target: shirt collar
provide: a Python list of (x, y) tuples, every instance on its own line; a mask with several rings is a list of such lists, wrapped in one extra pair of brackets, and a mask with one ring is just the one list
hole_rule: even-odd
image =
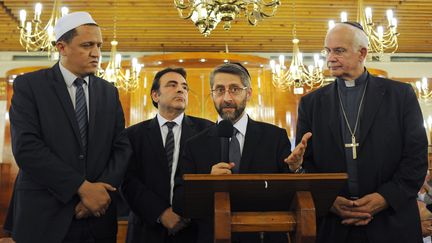
[[(66, 84), (69, 89), (73, 84), (74, 82), (78, 77), (67, 69), (59, 62), (59, 67)], [(87, 76), (83, 78), (86, 82), (84, 83), (89, 84), (89, 76)]]
[[(166, 119), (158, 112), (157, 117), (159, 124), (160, 128), (161, 127), (166, 124), (164, 123), (171, 121)], [(184, 113), (182, 113), (174, 119), (172, 121), (176, 123), (179, 126), (183, 125), (182, 124), (183, 119), (184, 115)]]
[[(364, 84), (368, 76), (368, 72), (365, 68), (363, 73), (357, 78), (353, 81), (355, 81), (355, 85), (352, 87), (359, 86), (360, 86)], [(339, 78), (336, 79), (338, 85), (343, 88), (349, 88), (349, 86), (347, 86), (345, 82), (346, 80)]]
[[(240, 133), (244, 136), (245, 136), (248, 122), (248, 115), (245, 113), (243, 113), (242, 117), (233, 125), (239, 132)], [(218, 114), (218, 123), (222, 120), (223, 120)]]

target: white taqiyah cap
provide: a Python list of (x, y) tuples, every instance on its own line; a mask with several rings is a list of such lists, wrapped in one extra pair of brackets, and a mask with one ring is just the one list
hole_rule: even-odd
[(55, 38), (56, 41), (67, 32), (80, 26), (86, 24), (97, 24), (93, 19), (89, 13), (85, 12), (72, 12), (74, 13), (67, 14), (63, 16), (59, 19), (58, 20), (54, 28)]

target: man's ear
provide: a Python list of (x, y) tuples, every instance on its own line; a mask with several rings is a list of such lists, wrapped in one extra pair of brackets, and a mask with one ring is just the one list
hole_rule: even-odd
[(157, 103), (158, 103), (158, 99), (159, 95), (157, 90), (153, 90), (151, 93), (151, 97), (154, 102)]
[(64, 56), (65, 55), (65, 51), (66, 43), (62, 41), (60, 41), (55, 44), (55, 45), (60, 55), (60, 56)]
[(362, 60), (360, 61), (364, 61), (366, 58), (368, 53), (368, 49), (364, 47), (360, 49), (361, 55)]
[(246, 89), (247, 93), (247, 100), (249, 101), (251, 99), (252, 95), (252, 87), (250, 87)]

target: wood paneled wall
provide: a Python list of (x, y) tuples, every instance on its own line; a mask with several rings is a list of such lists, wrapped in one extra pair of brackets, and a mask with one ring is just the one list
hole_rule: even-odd
[[(210, 94), (209, 75), (213, 68), (227, 60), (231, 62), (239, 62), (246, 66), (251, 74), (253, 94), (251, 99), (247, 106), (247, 112), (254, 119), (274, 124), (286, 129), (289, 137), (294, 139), (295, 128), (297, 117), (297, 107), (301, 96), (288, 91), (284, 92), (278, 90), (273, 87), (271, 79), (271, 71), (262, 66), (268, 63), (268, 59), (255, 56), (223, 53), (176, 53), (172, 54), (148, 56), (139, 58), (139, 62), (145, 64), (141, 77), (140, 88), (131, 94), (120, 90), (120, 98), (124, 111), (127, 126), (155, 117), (157, 111), (153, 106), (151, 101), (150, 92), (152, 81), (156, 72), (168, 66), (180, 66), (185, 68), (187, 72), (187, 79), (190, 89), (188, 106), (186, 113), (190, 115), (216, 120), (217, 116)], [(0, 228), (3, 224), (5, 214), (8, 206), (14, 180), (17, 172), (17, 167), (12, 157), (8, 116), (6, 116), (6, 126), (3, 158), (4, 164), (0, 164)], [(7, 107), (9, 108), (12, 95), (12, 85), (8, 84), (6, 79), (0, 77), (0, 82), (6, 85), (6, 91)], [(11, 70), (8, 74), (18, 74), (42, 68), (43, 67), (31, 67), (22, 69)], [(124, 242), (126, 225), (121, 222), (119, 230), (119, 242)], [(369, 70), (374, 74), (388, 75), (381, 70)], [(123, 62), (124, 66), (128, 66), (128, 62)], [(205, 62), (200, 61), (205, 58)]]
[[(190, 115), (206, 118), (212, 120), (216, 120), (217, 116), (210, 94), (209, 76), (214, 67), (218, 65), (223, 64), (225, 60), (242, 63), (248, 70), (251, 76), (252, 92), (252, 97), (247, 106), (247, 112), (254, 119), (271, 123), (287, 129), (290, 136), (292, 136), (294, 131), (296, 116), (296, 109), (300, 96), (292, 94), (292, 92), (282, 92), (275, 89), (272, 84), (271, 77), (271, 71), (263, 67), (268, 63), (268, 59), (250, 55), (231, 54), (223, 53), (206, 53), (199, 52), (195, 53), (177, 53), (142, 57), (138, 60), (145, 65), (142, 75), (142, 85), (135, 92), (130, 94), (130, 124), (134, 124), (141, 121), (154, 117), (157, 111), (153, 106), (151, 102), (150, 92), (153, 79), (156, 72), (168, 66), (180, 66), (185, 68), (187, 72), (187, 79), (190, 89), (188, 106), (186, 113)], [(200, 60), (205, 58), (205, 63)], [(178, 60), (182, 60), (181, 64)]]
[[(191, 90), (189, 94), (189, 103), (186, 113), (195, 116), (216, 120), (217, 116), (210, 94), (209, 75), (213, 68), (227, 60), (241, 63), (247, 67), (252, 77), (252, 83), (253, 95), (247, 107), (247, 112), (254, 119), (271, 123), (287, 128), (288, 133), (291, 138), (295, 130), (296, 108), (300, 97), (288, 92), (280, 92), (274, 89), (271, 82), (271, 72), (260, 66), (268, 63), (268, 59), (249, 55), (243, 55), (220, 53), (178, 53), (172, 54), (143, 57), (139, 61), (145, 64), (142, 74), (140, 88), (131, 94), (120, 90), (120, 99), (124, 110), (126, 126), (154, 117), (157, 111), (153, 106), (151, 102), (150, 92), (152, 81), (156, 72), (168, 66), (183, 66), (187, 72), (187, 80)], [(9, 203), (13, 183), (17, 173), (17, 167), (12, 155), (10, 137), (9, 119), (7, 115), (3, 160), (5, 164), (1, 165), (0, 184), (0, 227), (2, 227)], [(46, 67), (27, 67), (8, 71), (8, 75), (17, 75)], [(6, 98), (8, 110), (13, 92), (11, 84), (7, 83), (7, 79), (0, 79), (7, 88)], [(124, 242), (126, 226), (123, 222), (119, 228), (119, 242)], [(201, 58), (205, 58), (207, 62), (200, 62)], [(179, 59), (183, 59), (183, 63), (178, 63)], [(129, 63), (125, 62), (125, 67)]]

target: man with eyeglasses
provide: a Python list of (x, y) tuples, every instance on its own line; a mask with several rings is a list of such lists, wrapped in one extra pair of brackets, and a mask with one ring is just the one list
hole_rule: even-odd
[[(175, 212), (182, 213), (183, 191), (182, 174), (211, 174), (218, 175), (236, 173), (289, 173), (290, 169), (285, 160), (295, 162), (292, 155), (289, 159), (291, 145), (285, 130), (273, 125), (252, 120), (245, 112), (246, 106), (252, 95), (251, 78), (246, 68), (236, 63), (228, 63), (216, 67), (210, 75), (211, 96), (218, 115), (218, 123), (223, 119), (232, 122), (234, 129), (230, 144), (230, 161), (222, 161), (221, 150), (221, 141), (218, 135), (218, 128), (216, 124), (193, 138), (186, 143), (180, 163), (179, 172), (176, 176), (176, 182), (173, 207)], [(233, 234), (233, 242), (245, 242), (249, 243), (258, 242), (288, 242), (287, 233), (244, 233), (242, 234)], [(211, 219), (199, 219), (198, 242), (206, 243), (213, 242), (213, 224)], [(237, 154), (232, 156), (232, 147), (236, 147)], [(305, 140), (311, 136), (307, 133)]]
[(335, 82), (319, 89), (303, 97), (298, 108), (297, 142), (306, 132), (312, 132), (313, 136), (309, 141), (303, 160), (291, 164), (293, 169), (302, 167), (308, 173), (346, 172), (349, 180), (334, 202), (329, 214), (319, 221), (317, 243), (368, 242), (373, 243), (392, 242), (407, 243), (422, 242), (419, 214), (416, 201), (416, 197), (425, 177), (427, 166), (427, 142), (422, 115), (415, 93), (411, 85), (371, 75), (364, 66), (368, 50), (368, 38), (358, 23), (345, 22), (338, 24), (328, 32), (325, 41), (325, 53), (327, 57), (327, 65), (332, 76), (336, 77)]
[(185, 115), (184, 113), (188, 103), (188, 93), (189, 89), (186, 79), (186, 71), (182, 68), (168, 67), (155, 74), (150, 93), (153, 105), (159, 110), (155, 118), (133, 125), (126, 130), (132, 145), (133, 152), (127, 173), (121, 188), (122, 192), (132, 211), (129, 217), (127, 243), (136, 243), (147, 242), (156, 243), (195, 242), (196, 234), (196, 228), (194, 224), (189, 225), (189, 220), (182, 218), (177, 214), (173, 212), (171, 205), (173, 184), (179, 157), (186, 140), (214, 123), (207, 120)]

